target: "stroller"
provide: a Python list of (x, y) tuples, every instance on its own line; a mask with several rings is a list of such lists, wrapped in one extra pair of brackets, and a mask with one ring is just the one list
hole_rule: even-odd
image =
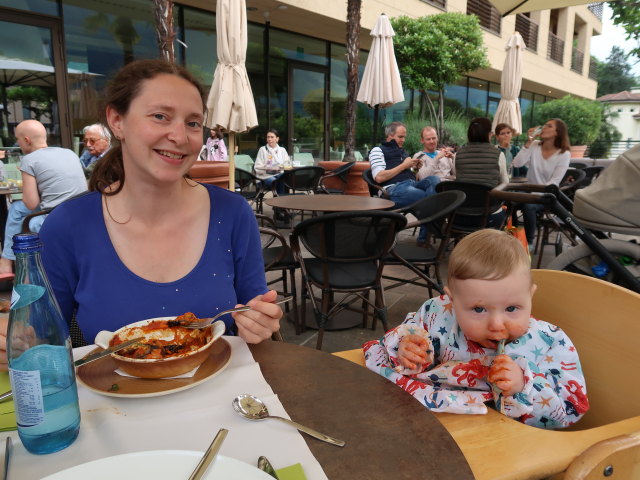
[[(640, 181), (640, 146), (636, 146), (621, 155), (596, 180), (593, 184), (575, 192), (575, 205), (554, 185), (509, 185), (506, 190), (494, 190), (491, 195), (512, 203), (541, 203), (558, 218), (557, 225), (574, 246), (557, 256), (546, 268), (554, 270), (564, 270), (600, 278), (626, 287), (640, 293), (640, 245), (630, 241), (608, 238), (611, 233), (640, 236), (640, 196), (638, 188)], [(576, 236), (584, 243), (576, 242)]]

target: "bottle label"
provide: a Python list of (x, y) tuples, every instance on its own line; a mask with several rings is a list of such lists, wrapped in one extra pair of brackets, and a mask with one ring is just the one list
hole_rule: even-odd
[(44, 286), (29, 284), (16, 284), (13, 289), (12, 292), (10, 309), (14, 310), (22, 308), (38, 300), (45, 294), (46, 290)]
[(9, 368), (9, 371), (15, 402), (17, 426), (22, 427), (32, 427), (41, 424), (44, 420), (44, 405), (43, 396), (39, 371), (24, 371)]

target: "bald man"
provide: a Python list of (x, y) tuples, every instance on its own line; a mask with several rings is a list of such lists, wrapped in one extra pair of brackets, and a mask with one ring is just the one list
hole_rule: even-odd
[[(16, 126), (15, 133), (17, 142), (24, 154), (20, 164), (23, 185), (22, 190), (23, 200), (11, 203), (5, 229), (5, 239), (0, 260), (0, 280), (12, 278), (15, 256), (12, 249), (12, 236), (20, 232), (23, 219), (31, 212), (54, 207), (63, 201), (87, 190), (87, 184), (79, 158), (75, 153), (67, 149), (47, 146), (47, 133), (43, 124), (36, 120), (25, 120)], [(38, 232), (47, 215), (34, 217), (30, 224), (31, 231)]]

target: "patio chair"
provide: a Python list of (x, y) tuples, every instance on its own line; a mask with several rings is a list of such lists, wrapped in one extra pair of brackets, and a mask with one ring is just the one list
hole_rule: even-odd
[(569, 167), (570, 168), (579, 169), (583, 169), (587, 167), (587, 164), (583, 162), (570, 162)]
[(370, 196), (375, 197), (379, 197), (383, 198), (390, 199), (389, 195), (386, 192), (373, 178), (371, 169), (363, 170), (362, 176), (364, 180), (367, 184), (369, 189)]
[[(507, 418), (492, 409), (487, 416), (435, 414), (459, 445), (476, 478), (497, 478), (496, 472), (505, 473), (499, 478), (521, 478), (588, 479), (605, 478), (616, 472), (611, 478), (636, 478), (640, 467), (640, 447), (637, 434), (640, 429), (640, 405), (637, 401), (640, 390), (633, 373), (640, 367), (640, 358), (635, 352), (640, 330), (638, 315), (640, 308), (640, 294), (598, 279), (572, 273), (547, 270), (532, 270), (533, 279), (538, 287), (533, 299), (533, 316), (561, 327), (569, 336), (579, 352), (582, 367), (586, 380), (590, 409), (577, 424), (564, 431), (545, 430), (525, 425), (514, 419)], [(364, 365), (364, 356), (361, 349), (335, 353), (335, 355)], [(514, 448), (515, 444), (536, 446), (531, 448)]]
[[(381, 280), (384, 259), (395, 242), (396, 233), (406, 225), (406, 218), (398, 213), (382, 211), (358, 211), (326, 214), (303, 221), (294, 228), (291, 238), (291, 246), (295, 257), (300, 264), (302, 273), (302, 324), (306, 324), (304, 302), (308, 296), (312, 305), (318, 328), (317, 349), (321, 349), (325, 327), (329, 318), (348, 307), (363, 313), (363, 326), (367, 323), (369, 304), (374, 308), (372, 326), (375, 330), (377, 317), (381, 320), (385, 329), (388, 329), (387, 314)], [(351, 299), (355, 300), (362, 299), (362, 310), (349, 307)], [(347, 293), (342, 299), (335, 301), (334, 297), (335, 293)], [(313, 287), (320, 291), (320, 300), (315, 299)], [(375, 297), (373, 304), (368, 297), (368, 293), (373, 290)], [(302, 244), (310, 256), (303, 256)]]
[(235, 170), (235, 176), (236, 192), (243, 196), (251, 204), (255, 204), (255, 210), (258, 214), (263, 212), (263, 198), (266, 193), (264, 189), (263, 182), (257, 177), (250, 172), (237, 167)]
[[(343, 165), (331, 171), (324, 174), (321, 178), (319, 184), (318, 193), (333, 194), (343, 194), (347, 184), (347, 178), (350, 170), (355, 164), (355, 162), (348, 162)], [(340, 180), (342, 188), (332, 188), (325, 185), (326, 181), (333, 178)]]
[(253, 170), (254, 160), (249, 155), (243, 154), (235, 154), (234, 159), (235, 169), (241, 169), (248, 172), (252, 172)]
[[(408, 280), (383, 273), (383, 278), (397, 282), (386, 286), (386, 290), (408, 284), (428, 287), (429, 297), (433, 297), (433, 289), (437, 290), (439, 294), (444, 294), (440, 272), (440, 262), (444, 256), (449, 242), (452, 223), (457, 210), (464, 202), (466, 196), (463, 191), (451, 190), (424, 198), (413, 204), (394, 211), (403, 214), (412, 214), (417, 220), (406, 224), (404, 231), (423, 226), (427, 227), (430, 236), (438, 241), (438, 245), (432, 248), (419, 247), (414, 244), (396, 243), (384, 261), (386, 266), (395, 265), (404, 265), (418, 276)], [(432, 267), (435, 279), (430, 276)]]
[[(292, 305), (296, 335), (304, 331), (304, 327), (299, 320), (295, 271), (300, 267), (299, 263), (294, 257), (292, 251), (285, 238), (277, 231), (277, 227), (273, 219), (264, 215), (256, 214), (256, 219), (260, 228), (262, 243), (262, 250), (265, 268), (265, 272), (278, 272), (279, 276), (266, 281), (268, 286), (277, 283), (282, 283), (282, 290), (277, 292), (284, 296), (293, 295)], [(290, 313), (289, 303), (285, 303), (285, 312)], [(289, 275), (289, 280), (287, 277), (287, 272)]]
[[(278, 196), (277, 190), (281, 184), (288, 195), (313, 194), (318, 190), (319, 183), (325, 171), (322, 167), (312, 166), (295, 168), (290, 170), (285, 170), (280, 178), (273, 182), (272, 187), (272, 192), (273, 196)], [(301, 218), (304, 218), (304, 211), (301, 211)], [(292, 221), (293, 215), (292, 215), (288, 222)], [(274, 213), (279, 209), (274, 209)]]

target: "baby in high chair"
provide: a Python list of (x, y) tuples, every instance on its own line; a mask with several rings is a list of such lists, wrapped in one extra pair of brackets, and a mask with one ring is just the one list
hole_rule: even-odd
[(411, 394), (428, 408), (437, 412), (480, 414), (488, 412), (484, 402), (493, 401), (499, 411), (526, 424), (543, 428), (563, 428), (575, 423), (589, 408), (584, 377), (576, 349), (566, 334), (559, 327), (531, 317), (532, 300), (536, 287), (531, 278), (529, 256), (518, 240), (502, 231), (488, 229), (476, 232), (464, 238), (450, 254), (446, 295), (427, 300), (417, 313), (409, 313), (402, 324), (386, 333), (382, 339), (368, 342), (363, 346), (367, 367), (389, 379)]

